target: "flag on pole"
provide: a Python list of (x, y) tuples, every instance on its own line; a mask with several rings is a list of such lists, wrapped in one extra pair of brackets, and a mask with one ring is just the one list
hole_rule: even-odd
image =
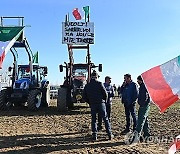
[(171, 145), (168, 151), (168, 154), (175, 154), (176, 151), (180, 149), (180, 135), (178, 135), (175, 140)]
[(38, 63), (38, 50), (33, 56), (33, 63)]
[(160, 110), (162, 112), (163, 112), (170, 106), (177, 101), (180, 97), (180, 56), (177, 57), (161, 65), (155, 67), (143, 73), (142, 72), (142, 77), (146, 86), (147, 89), (150, 95), (152, 100)]
[(85, 23), (87, 19), (89, 14), (89, 6), (85, 6), (84, 8), (83, 6), (83, 9), (85, 13)]
[(7, 53), (14, 44), (19, 37), (23, 31), (23, 27), (0, 27), (0, 68), (2, 68), (2, 64)]
[(81, 16), (78, 10), (78, 8), (75, 8), (72, 13), (73, 13), (73, 17), (74, 16), (76, 20), (81, 20)]

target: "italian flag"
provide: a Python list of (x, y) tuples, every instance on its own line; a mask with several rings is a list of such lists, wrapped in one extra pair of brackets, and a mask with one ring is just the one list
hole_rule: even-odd
[(178, 135), (175, 140), (171, 145), (168, 151), (168, 154), (175, 154), (180, 148), (180, 135)]
[(177, 57), (161, 65), (155, 67), (147, 71), (142, 74), (142, 77), (153, 102), (157, 105), (161, 112), (162, 113), (163, 112), (170, 106), (177, 101), (180, 97), (180, 56)]
[(24, 27), (0, 27), (0, 69), (2, 68), (2, 64), (7, 53), (14, 44), (21, 34), (22, 34), (23, 30)]

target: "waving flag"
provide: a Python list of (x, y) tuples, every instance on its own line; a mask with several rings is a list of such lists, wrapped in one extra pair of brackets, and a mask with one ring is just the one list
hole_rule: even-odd
[(81, 16), (78, 10), (78, 8), (75, 8), (72, 13), (73, 13), (74, 16), (76, 20), (81, 20)]
[(161, 65), (155, 67), (147, 71), (142, 74), (143, 79), (146, 86), (153, 102), (158, 106), (161, 112), (163, 112), (170, 106), (177, 101), (180, 97), (180, 56), (177, 57)]
[(0, 27), (0, 68), (2, 68), (2, 64), (4, 60), (5, 56), (10, 49), (19, 37), (21, 34), (23, 30), (23, 27)]
[(168, 154), (175, 154), (176, 151), (180, 149), (180, 135), (178, 135), (175, 140), (171, 145), (169, 151), (168, 149)]
[(38, 52), (36, 52), (33, 56), (33, 63), (38, 63)]
[(85, 13), (85, 23), (87, 18), (88, 18), (89, 12), (89, 6), (85, 6), (84, 8), (83, 6), (83, 9)]

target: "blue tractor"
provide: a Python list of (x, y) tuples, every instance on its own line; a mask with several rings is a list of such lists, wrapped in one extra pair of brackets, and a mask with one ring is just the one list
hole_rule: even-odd
[[(40, 66), (36, 63), (33, 63), (33, 55), (26, 38), (24, 38), (23, 31), (24, 26), (22, 25), (20, 26), (15, 26), (11, 27), (7, 26), (1, 26), (0, 29), (1, 32), (0, 39), (1, 40), (5, 39), (4, 38), (8, 39), (8, 36), (9, 37), (13, 40), (10, 40), (11, 44), (10, 50), (13, 56), (14, 60), (13, 67), (9, 67), (9, 72), (11, 73), (11, 77), (12, 83), (10, 87), (4, 87), (4, 88), (0, 93), (0, 110), (5, 110), (13, 106), (21, 106), (21, 105), (25, 106), (29, 109), (27, 110), (35, 111), (44, 106), (44, 107), (48, 106), (49, 94), (48, 88), (49, 82), (44, 78), (46, 77), (48, 72), (46, 66)], [(29, 61), (28, 64), (24, 65), (17, 65), (17, 56), (16, 54), (20, 47), (20, 51), (25, 50), (28, 56)], [(13, 42), (14, 38), (15, 39), (17, 40)], [(12, 37), (10, 37), (11, 35), (15, 35)], [(2, 22), (1, 25), (3, 25)]]

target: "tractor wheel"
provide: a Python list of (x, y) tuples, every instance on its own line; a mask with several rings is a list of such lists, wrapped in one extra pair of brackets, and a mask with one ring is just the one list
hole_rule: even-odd
[(9, 109), (12, 105), (12, 103), (10, 101), (10, 90), (9, 89), (5, 89), (1, 91), (0, 94), (0, 110), (5, 110)]
[(66, 105), (67, 101), (66, 103), (67, 92), (67, 88), (60, 88), (59, 90), (58, 88), (58, 92), (57, 105), (57, 110), (63, 112), (61, 111), (66, 111), (67, 109), (67, 103)]
[(35, 111), (39, 109), (41, 107), (42, 103), (41, 98), (42, 100), (42, 92), (40, 90), (36, 89), (35, 90), (31, 90), (29, 93), (28, 99), (27, 100), (27, 104), (28, 110)]
[(71, 89), (68, 89), (67, 100), (66, 98), (68, 110), (72, 110), (74, 108), (74, 104), (71, 97)]

